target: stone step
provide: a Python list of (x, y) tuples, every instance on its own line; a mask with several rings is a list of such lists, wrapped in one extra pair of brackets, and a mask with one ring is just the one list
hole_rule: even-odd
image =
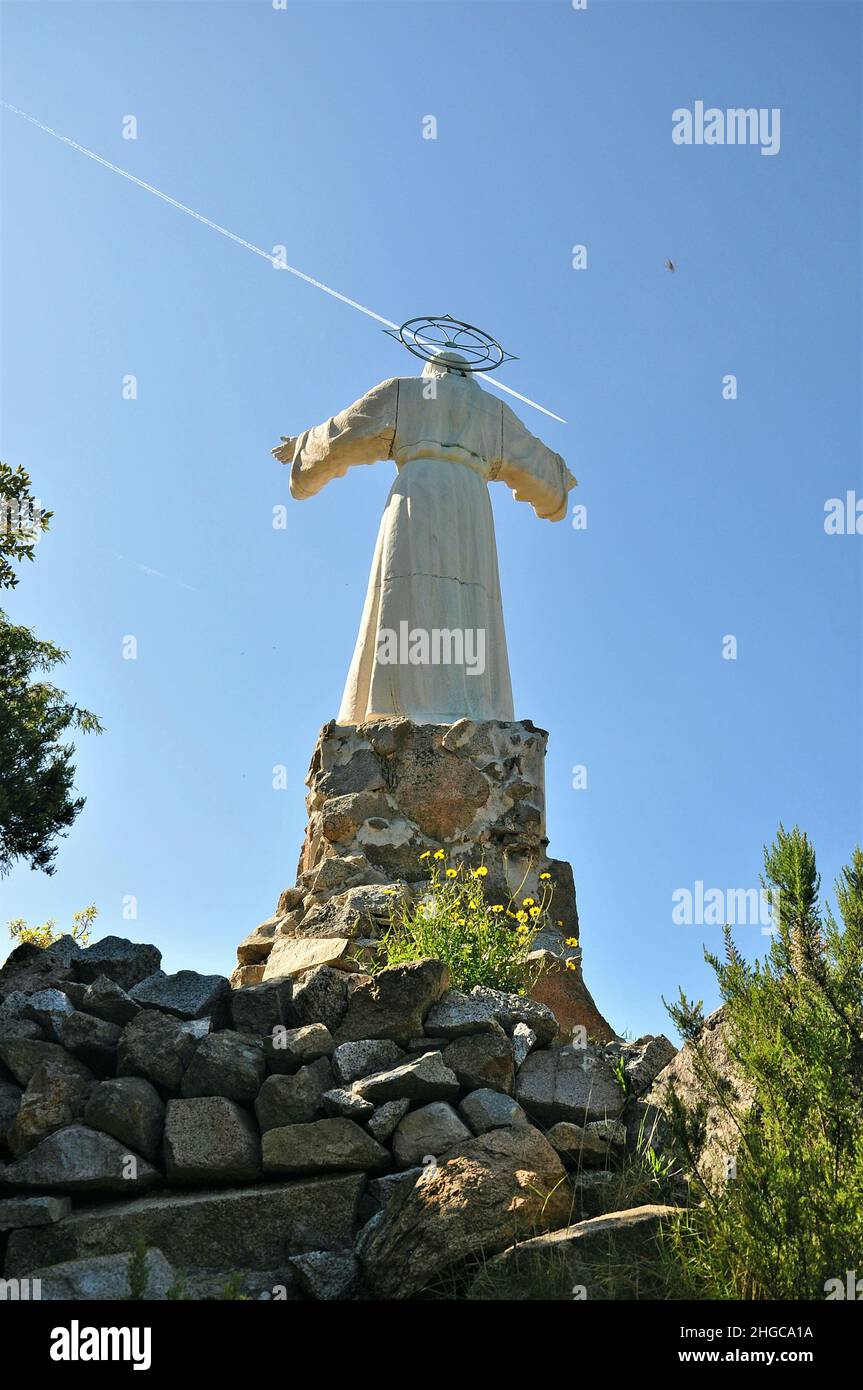
[(156, 1196), (76, 1208), (71, 1215), (50, 1226), (13, 1230), (8, 1241), (5, 1276), (24, 1276), (30, 1269), (85, 1257), (115, 1255), (131, 1249), (139, 1238), (161, 1251), (178, 1272), (191, 1267), (230, 1270), (276, 1268), (291, 1254), (350, 1248), (355, 1235), (357, 1206), (365, 1181), (364, 1173), (196, 1192), (163, 1192)]

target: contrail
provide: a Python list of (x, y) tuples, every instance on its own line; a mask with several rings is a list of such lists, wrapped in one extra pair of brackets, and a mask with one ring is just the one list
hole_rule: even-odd
[[(389, 328), (398, 330), (400, 326), (370, 309), (236, 234), (74, 140), (62, 134), (23, 110), (0, 98), (0, 106), (14, 113), (64, 144), (79, 152), (225, 237), (265, 259), (277, 268), (286, 270), (296, 277)], [(566, 423), (561, 417), (497, 380), (489, 379), (489, 385), (522, 401), (561, 423)]]

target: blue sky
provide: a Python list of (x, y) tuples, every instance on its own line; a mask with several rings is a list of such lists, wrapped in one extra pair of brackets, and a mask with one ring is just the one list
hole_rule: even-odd
[[(520, 358), (500, 378), (567, 418), (562, 426), (523, 406), (521, 417), (571, 464), (589, 526), (549, 525), (492, 488), (517, 715), (550, 730), (547, 775), (550, 851), (575, 866), (588, 985), (612, 1023), (635, 1034), (669, 1028), (659, 995), (717, 996), (701, 951), (718, 929), (672, 923), (675, 888), (757, 886), (762, 848), (781, 820), (809, 829), (828, 885), (861, 833), (861, 537), (824, 534), (824, 502), (863, 486), (860, 475), (860, 6), (849, 3), (600, 3), (354, 3), (47, 3), (3, 3), (4, 98), (228, 228), (394, 320), (445, 312), (486, 327)], [(392, 464), (355, 471), (309, 502), (294, 505), (268, 448), (415, 363), (370, 320), (302, 283), (3, 110), (3, 458), (26, 466), (56, 521), (5, 608), (72, 652), (61, 683), (105, 721), (104, 736), (80, 741), (77, 783), (88, 804), (61, 849), (54, 878), (21, 867), (0, 883), (0, 918), (59, 919), (95, 899), (102, 929), (158, 943), (167, 968), (230, 972), (236, 945), (294, 879), (304, 822), (303, 781), (318, 728), (337, 710)], [(695, 104), (781, 108), (781, 150), (673, 144), (671, 111)], [(756, 926), (737, 932), (749, 955), (765, 948)], [(272, 529), (272, 507), (288, 501), (287, 529)], [(587, 245), (588, 269), (571, 268), (573, 244)], [(571, 788), (573, 765), (587, 766), (588, 789)], [(722, 399), (725, 374), (738, 377), (738, 399)], [(125, 375), (137, 376), (138, 400), (121, 398)], [(722, 659), (724, 635), (737, 636), (737, 660)], [(438, 139), (422, 139), (424, 116), (437, 117)], [(138, 118), (138, 140), (121, 138), (128, 114)], [(125, 636), (137, 637), (138, 659), (122, 659)], [(126, 896), (137, 898), (138, 920), (122, 920)], [(286, 790), (271, 787), (277, 764), (288, 768)]]

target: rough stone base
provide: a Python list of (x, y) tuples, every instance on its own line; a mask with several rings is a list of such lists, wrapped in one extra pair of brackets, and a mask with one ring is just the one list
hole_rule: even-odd
[(283, 892), (274, 915), (241, 943), (232, 984), (243, 987), (273, 976), (266, 964), (276, 942), (285, 937), (339, 938), (370, 947), (387, 925), (391, 899), (379, 888), (397, 886), (404, 895), (420, 890), (429, 870), (421, 855), (444, 848), (450, 864), (486, 865), (485, 886), (490, 903), (542, 897), (548, 873), (555, 890), (548, 919), (535, 943), (546, 969), (534, 996), (550, 1004), (566, 1036), (576, 1024), (586, 1026), (589, 1035), (606, 1041), (615, 1035), (596, 1007), (581, 975), (581, 949), (565, 943), (580, 936), (573, 871), (566, 861), (548, 858), (545, 817), (544, 762), (548, 734), (528, 721), (418, 725), (405, 718), (388, 718), (350, 727), (329, 722), (319, 735), (306, 781), (308, 820), (295, 887)]

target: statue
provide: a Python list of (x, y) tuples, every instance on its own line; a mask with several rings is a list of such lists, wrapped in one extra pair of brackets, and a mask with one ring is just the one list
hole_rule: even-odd
[(482, 389), (470, 374), (477, 368), (461, 353), (448, 349), (428, 354), (420, 377), (395, 377), (380, 383), (340, 414), (294, 437), (286, 437), (272, 455), (291, 466), (290, 491), (295, 500), (310, 498), (351, 466), (393, 459), (398, 471), (381, 520), (357, 642), (336, 722), (353, 726), (378, 717), (405, 716), (420, 724), (451, 724), (461, 719), (513, 721), (514, 715), (492, 511), (486, 483), (499, 480), (511, 488), (516, 500), (528, 502), (539, 517), (556, 522), (566, 516), (568, 491), (577, 484), (562, 458), (530, 433), (508, 406)]

